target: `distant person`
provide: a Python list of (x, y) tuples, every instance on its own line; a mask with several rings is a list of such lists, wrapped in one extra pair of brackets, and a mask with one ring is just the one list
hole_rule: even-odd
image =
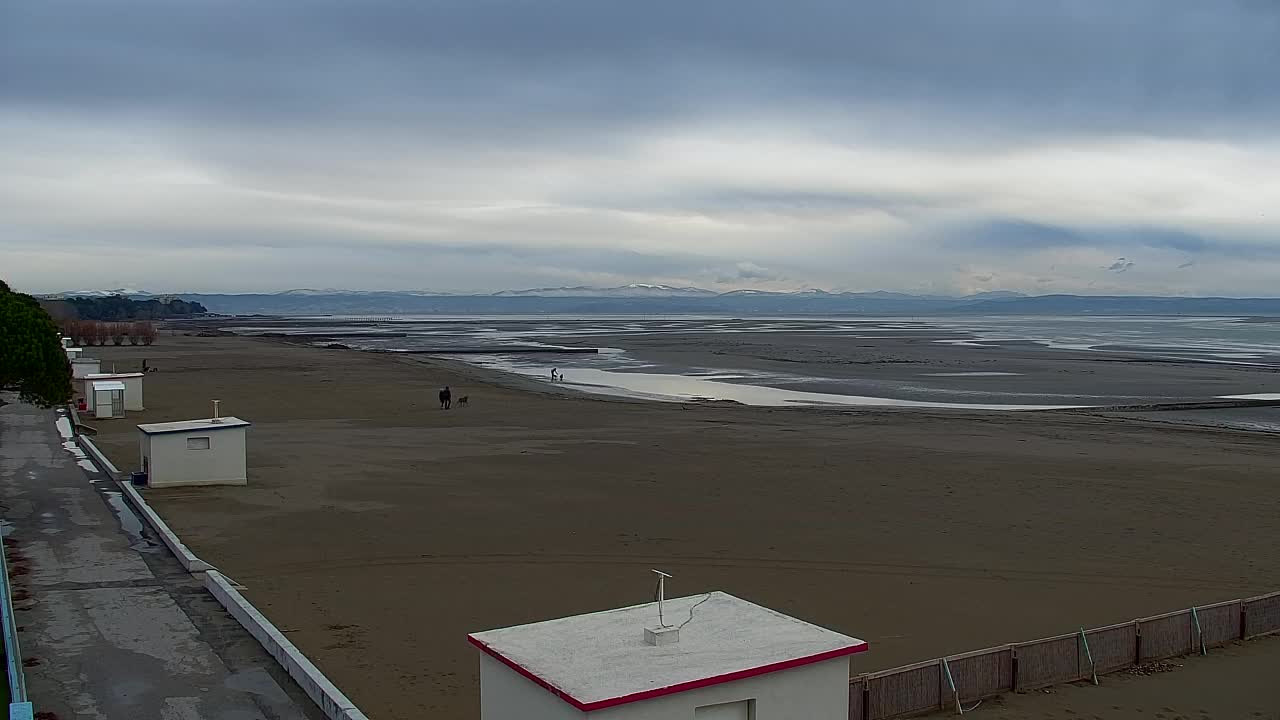
[(559, 375), (558, 368), (553, 368), (551, 371), (551, 379), (553, 382), (557, 380)]
[(439, 397), (441, 408), (447, 410), (451, 408), (451, 389), (446, 385), (439, 393)]

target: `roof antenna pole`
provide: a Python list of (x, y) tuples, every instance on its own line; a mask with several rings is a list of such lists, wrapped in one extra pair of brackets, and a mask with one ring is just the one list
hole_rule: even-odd
[(664, 622), (665, 579), (672, 577), (671, 575), (656, 569), (651, 571), (658, 576), (658, 595), (657, 599), (659, 615), (659, 627), (670, 627)]
[(212, 423), (220, 423), (220, 400), (216, 400), (212, 400), (213, 408), (213, 412)]

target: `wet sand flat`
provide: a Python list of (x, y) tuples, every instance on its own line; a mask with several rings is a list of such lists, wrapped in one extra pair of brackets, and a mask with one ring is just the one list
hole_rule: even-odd
[[(293, 346), (242, 337), (163, 337), (154, 348), (95, 348), (105, 368), (132, 369), (145, 357), (161, 371), (147, 376), (145, 413), (97, 423), (102, 447), (125, 470), (138, 465), (134, 423), (208, 416), (210, 398), (222, 399), (224, 412), (251, 420), (249, 486), (149, 491), (150, 500), (198, 554), (247, 587), (246, 594), (373, 718), (478, 718), (477, 660), (465, 633), (649, 600), (652, 566), (672, 572), (671, 595), (720, 589), (871, 642), (854, 671), (874, 669), (1280, 588), (1280, 493), (1276, 490), (1280, 448), (1271, 436), (1076, 414), (856, 409), (780, 409), (625, 401), (557, 393), (540, 384), (455, 363)], [(446, 383), (471, 400), (470, 408), (440, 411), (434, 395)]]
[[(554, 364), (567, 371), (569, 381), (588, 391), (658, 399), (712, 397), (756, 405), (828, 404), (864, 405), (923, 404), (972, 407), (1133, 407), (1208, 402), (1221, 397), (1272, 393), (1280, 398), (1280, 335), (1268, 327), (1231, 318), (846, 318), (712, 318), (505, 317), (421, 318), (375, 321), (329, 319), (230, 319), (220, 322), (245, 332), (276, 332), (384, 350), (444, 353), (459, 347), (488, 350), (496, 355), (470, 354), (458, 359), (545, 379)], [(545, 349), (570, 346), (589, 354), (555, 355), (513, 352), (520, 347)], [(360, 338), (346, 339), (355, 328)]]

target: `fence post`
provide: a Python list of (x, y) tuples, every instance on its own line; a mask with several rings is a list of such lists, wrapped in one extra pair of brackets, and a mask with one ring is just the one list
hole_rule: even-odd
[(1247, 630), (1247, 604), (1242, 598), (1241, 605), (1239, 633), (1239, 639), (1245, 639)]
[(1095, 686), (1098, 685), (1098, 682), (1096, 670), (1096, 664), (1093, 659), (1088, 643), (1086, 634), (1082, 625), (1080, 631), (1080, 636), (1081, 642), (1086, 654), (1086, 656), (1091, 667), (1091, 673), (1092, 681)]
[(958, 692), (946, 658), (942, 658), (941, 662), (945, 673), (945, 677), (953, 695), (957, 714), (964, 715)]
[(1019, 664), (1018, 651), (1016, 647), (1011, 647), (1011, 692), (1016, 691), (1019, 686)]
[(1142, 663), (1142, 641), (1141, 624), (1136, 620), (1134, 621), (1135, 643), (1135, 655), (1134, 662), (1135, 666), (1140, 666)]

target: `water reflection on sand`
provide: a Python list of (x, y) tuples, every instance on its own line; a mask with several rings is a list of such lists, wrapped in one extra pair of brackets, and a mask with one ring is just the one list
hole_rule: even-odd
[[(574, 367), (554, 384), (593, 393), (672, 401), (731, 401), (749, 405), (778, 407), (804, 405), (871, 406), (985, 410), (1046, 410), (1085, 407), (1077, 405), (1046, 405), (959, 403), (920, 401), (881, 397), (799, 391), (767, 386), (723, 382), (722, 379), (740, 379), (744, 375), (690, 375), (603, 370), (596, 368)], [(460, 357), (456, 359), (551, 382), (549, 375), (541, 366), (532, 366), (504, 356)]]

